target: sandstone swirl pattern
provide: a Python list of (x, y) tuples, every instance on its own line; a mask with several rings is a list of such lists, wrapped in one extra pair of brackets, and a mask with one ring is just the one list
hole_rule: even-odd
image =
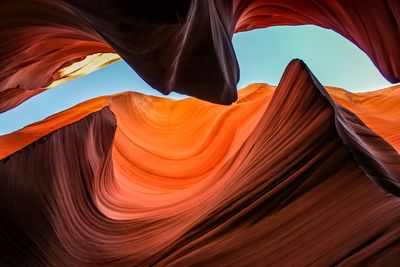
[[(261, 84), (252, 85), (240, 92), (239, 100), (233, 106), (219, 106), (191, 98), (178, 101), (128, 93), (92, 100), (65, 112), (67, 118), (70, 111), (92, 112), (80, 118), (72, 119), (65, 126), (38, 139), (26, 147), (4, 157), (0, 164), (2, 239), (3, 262), (19, 265), (85, 266), (98, 265), (122, 266), (143, 265), (183, 265), (198, 264), (227, 265), (231, 264), (306, 265), (392, 264), (399, 261), (400, 202), (399, 197), (400, 157), (393, 146), (372, 131), (352, 112), (333, 100), (301, 61), (292, 61), (277, 88)], [(62, 113), (32, 127), (50, 129), (64, 117)], [(345, 99), (339, 89), (329, 89), (333, 97), (361, 109), (362, 105)], [(371, 124), (377, 131), (386, 121)]]
[(237, 93), (239, 69), (231, 42), (233, 33), (268, 26), (313, 24), (339, 32), (366, 52), (385, 77), (393, 83), (400, 81), (400, 2), (396, 0), (267, 0), (168, 0), (111, 1), (107, 0), (2, 0), (0, 4), (0, 113), (12, 109), (31, 97), (59, 84), (86, 74), (122, 58), (149, 84), (164, 94), (174, 91), (194, 96), (180, 101), (129, 92), (93, 99), (0, 138), (0, 266), (203, 266), (302, 266), (351, 265), (398, 266), (400, 262), (400, 87), (396, 86), (368, 93), (352, 94), (340, 88), (323, 87), (301, 60), (292, 60), (277, 87), (264, 84), (252, 84)]

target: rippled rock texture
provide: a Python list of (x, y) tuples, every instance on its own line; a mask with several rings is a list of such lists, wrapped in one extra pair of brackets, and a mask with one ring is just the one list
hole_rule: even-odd
[(173, 90), (197, 97), (177, 101), (130, 92), (96, 98), (0, 138), (0, 264), (14, 266), (203, 266), (305, 266), (350, 265), (398, 266), (400, 262), (400, 97), (400, 88), (396, 86), (375, 92), (354, 94), (338, 88), (323, 87), (301, 60), (295, 60), (290, 63), (277, 87), (261, 84), (251, 85), (236, 93), (239, 71), (231, 42), (232, 33), (266, 26), (313, 24), (335, 30), (356, 44), (367, 53), (386, 78), (393, 82), (399, 81), (400, 5), (398, 1), (349, 0), (327, 1), (196, 0), (144, 1), (7, 0), (0, 2), (0, 112), (13, 108), (38, 93), (123, 58), (151, 85), (165, 94)]
[[(334, 99), (340, 99), (343, 105), (333, 100), (301, 61), (292, 61), (277, 88), (263, 84), (254, 84), (239, 92), (239, 100), (231, 106), (219, 106), (191, 98), (179, 101), (128, 93), (92, 100), (20, 131), (0, 138), (0, 143), (11, 143), (12, 138), (26, 141), (29, 145), (15, 143), (0, 163), (1, 216), (3, 261), (15, 264), (67, 266), (114, 265), (180, 265), (201, 264), (226, 265), (230, 264), (307, 265), (392, 264), (400, 260), (400, 201), (399, 197), (400, 158), (397, 143), (390, 143), (375, 133), (344, 105), (353, 106), (356, 113), (365, 107), (350, 99), (357, 98), (336, 88), (329, 89)], [(399, 133), (399, 125), (393, 125), (382, 119), (370, 120), (364, 115), (371, 128), (379, 129), (388, 123)], [(43, 129), (38, 140), (32, 139), (33, 129)], [(59, 128), (60, 118), (66, 118), (64, 127)]]

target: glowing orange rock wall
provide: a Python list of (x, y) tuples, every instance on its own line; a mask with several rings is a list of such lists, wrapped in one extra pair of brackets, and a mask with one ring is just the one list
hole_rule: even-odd
[(395, 148), (400, 153), (400, 120), (398, 119), (400, 116), (400, 109), (397, 107), (400, 100), (400, 88), (398, 85), (389, 88), (366, 93), (350, 93), (342, 89), (332, 88), (328, 88), (328, 90), (334, 99), (345, 107), (353, 112), (375, 132), (381, 136)]
[[(232, 106), (219, 106), (191, 98), (178, 101), (129, 93), (89, 101), (21, 131), (21, 138), (31, 138), (30, 131), (36, 127), (50, 133), (35, 142), (0, 161), (1, 203), (28, 203), (17, 209), (7, 205), (0, 208), (3, 230), (0, 235), (8, 244), (0, 242), (5, 255), (2, 260), (19, 264), (88, 266), (99, 264), (127, 266), (210, 264), (215, 265), (239, 264), (244, 265), (261, 263), (271, 265), (391, 264), (399, 260), (400, 201), (399, 197), (400, 156), (386, 141), (374, 133), (349, 110), (334, 102), (299, 60), (289, 65), (277, 89), (263, 84), (254, 84), (239, 93), (239, 101)], [(343, 91), (334, 88), (329, 90), (335, 98), (360, 111), (364, 105), (343, 97)], [(66, 125), (53, 132), (61, 123)], [(18, 234), (24, 238), (11, 238)]]
[[(384, 90), (353, 95), (339, 88), (324, 88), (300, 60), (290, 62), (277, 88), (260, 83), (252, 85), (236, 94), (239, 71), (231, 41), (233, 33), (268, 26), (313, 24), (337, 31), (365, 51), (388, 80), (398, 82), (400, 78), (400, 2), (396, 0), (379, 1), (369, 0), (283, 0), (279, 1), (243, 0), (219, 1), (215, 0), (121, 1), (95, 0), (2, 0), (0, 4), (0, 113), (51, 87), (88, 73), (123, 58), (152, 86), (164, 94), (174, 91), (197, 97), (178, 101), (147, 96), (131, 92), (93, 99), (13, 133), (0, 137), (0, 266), (155, 266), (178, 265), (247, 266), (252, 265), (285, 266), (336, 265), (397, 266), (400, 260), (400, 157), (399, 88), (395, 86)], [(232, 105), (221, 106), (209, 102)]]

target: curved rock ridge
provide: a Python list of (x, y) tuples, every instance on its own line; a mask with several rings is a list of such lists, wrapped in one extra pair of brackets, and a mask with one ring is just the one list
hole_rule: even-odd
[(79, 104), (69, 109), (49, 117), (39, 122), (30, 125), (22, 129), (12, 133), (0, 136), (0, 160), (27, 146), (33, 142), (58, 129), (62, 127), (77, 121), (85, 117), (94, 112), (99, 110), (108, 105), (107, 97), (99, 97)]
[[(117, 118), (125, 116), (128, 121), (133, 119), (123, 110), (123, 106), (132, 111), (132, 104), (139, 114), (153, 113), (151, 117), (164, 116), (170, 116), (171, 107), (180, 106), (182, 110), (195, 114), (196, 107), (201, 107), (205, 110), (210, 109), (215, 110), (209, 114), (218, 113), (223, 110), (230, 110), (232, 107), (223, 108), (223, 107), (193, 99), (177, 100), (168, 99), (144, 95), (140, 93), (130, 92), (126, 92), (115, 95), (100, 97), (86, 101), (58, 114), (49, 117), (42, 121), (29, 125), (22, 129), (9, 134), (0, 136), (0, 146), (2, 149), (0, 152), (0, 159), (4, 158), (44, 136), (62, 127), (79, 120), (91, 113), (97, 111), (106, 106), (110, 106), (113, 102), (118, 104), (112, 105), (117, 113)], [(333, 100), (352, 112), (370, 128), (392, 146), (398, 152), (400, 152), (400, 123), (398, 119), (400, 112), (397, 106), (400, 101), (400, 86), (394, 86), (384, 89), (363, 93), (352, 93), (340, 88), (332, 87), (325, 87), (325, 89)], [(258, 103), (265, 102), (263, 105), (267, 106), (276, 86), (261, 83), (257, 83), (248, 86), (243, 89), (238, 91), (239, 97), (235, 104), (240, 106), (240, 104), (258, 99), (255, 103), (255, 110), (259, 105)], [(131, 121), (137, 128), (149, 125), (140, 125)], [(167, 113), (163, 114), (163, 110)]]
[(346, 38), (355, 44), (367, 54), (386, 78), (393, 83), (400, 83), (400, 69), (399, 65), (400, 55), (399, 47), (400, 43), (400, 2), (396, 0), (377, 1), (373, 0), (367, 0), (363, 1), (357, 0), (337, 0), (333, 1), (327, 0), (309, 0), (305, 1), (287, 0), (233, 0), (235, 7), (235, 17), (237, 21), (235, 31), (244, 31), (259, 28), (282, 25), (301, 25), (310, 24), (333, 30)]
[[(274, 0), (270, 1), (254, 0), (171, 0), (167, 1), (151, 0), (122, 1), (94, 0), (79, 1), (75, 0), (3, 0), (0, 4), (0, 13), (2, 18), (0, 22), (0, 64), (2, 68), (0, 75), (0, 113), (10, 109), (36, 94), (72, 77), (65, 77), (64, 69), (74, 63), (88, 64), (87, 56), (101, 55), (105, 53), (117, 53), (150, 85), (164, 94), (174, 91), (216, 103), (229, 104), (237, 99), (236, 85), (239, 79), (239, 69), (231, 41), (234, 32), (279, 25), (298, 25), (311, 24), (334, 30), (348, 39), (364, 50), (386, 78), (393, 83), (400, 81), (400, 2), (396, 0), (377, 1), (373, 0), (340, 0), (336, 1), (324, 0)], [(78, 77), (114, 61), (117, 56), (102, 58), (102, 64), (95, 64), (74, 73), (73, 77)]]
[[(219, 106), (191, 98), (177, 101), (131, 93), (125, 93), (99, 100), (87, 109), (88, 102), (74, 108), (80, 117), (67, 117), (65, 124), (54, 131), (56, 122), (62, 117), (61, 113), (45, 122), (50, 133), (0, 161), (0, 229), (1, 263), (14, 265), (77, 266), (106, 265), (110, 266), (221, 265), (240, 265), (259, 264), (272, 266), (293, 265), (390, 265), (400, 260), (400, 201), (399, 197), (400, 156), (392, 146), (367, 127), (353, 112), (333, 100), (301, 61), (291, 62), (277, 88), (256, 84), (239, 93), (239, 102), (230, 106)], [(349, 103), (358, 103), (346, 100), (338, 89), (331, 89)]]
[(353, 112), (376, 133), (382, 137), (394, 147), (400, 153), (400, 120), (398, 119), (400, 116), (400, 110), (397, 106), (400, 100), (400, 86), (395, 86), (380, 90), (364, 93), (351, 93), (339, 88), (328, 87), (327, 90), (334, 100)]
[[(87, 56), (103, 55), (103, 53), (114, 53), (113, 49), (101, 38), (99, 34), (79, 16), (60, 1), (34, 0), (11, 1), (5, 0), (0, 3), (1, 16), (0, 25), (0, 61), (2, 68), (0, 75), (0, 113), (16, 106), (27, 99), (54, 85), (57, 80), (67, 80), (62, 69), (79, 61), (84, 61)], [(104, 60), (103, 64), (94, 64), (90, 61), (86, 61), (87, 65), (92, 65), (92, 70), (105, 65), (107, 61), (114, 61), (114, 57), (109, 60)], [(79, 69), (74, 76), (80, 76)], [(81, 75), (88, 72), (86, 67)]]

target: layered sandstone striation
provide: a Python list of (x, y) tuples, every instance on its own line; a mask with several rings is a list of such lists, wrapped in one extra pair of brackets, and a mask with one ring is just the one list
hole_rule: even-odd
[[(100, 265), (121, 266), (143, 265), (240, 265), (259, 264), (276, 266), (289, 265), (346, 265), (363, 264), (390, 265), (400, 260), (400, 198), (400, 156), (396, 150), (399, 146), (389, 133), (385, 138), (376, 133), (385, 130), (385, 125), (394, 132), (399, 129), (385, 113), (385, 98), (370, 111), (368, 103), (377, 100), (380, 93), (354, 95), (335, 88), (325, 90), (302, 62), (295, 59), (288, 67), (277, 88), (263, 84), (254, 84), (239, 92), (239, 100), (231, 106), (220, 106), (192, 98), (177, 101), (130, 92), (92, 100), (7, 136), (0, 137), (0, 144), (11, 144), (0, 162), (0, 213), (2, 262), (19, 265), (84, 266)], [(396, 96), (397, 88), (387, 89)], [(26, 140), (18, 143), (9, 140)]]

